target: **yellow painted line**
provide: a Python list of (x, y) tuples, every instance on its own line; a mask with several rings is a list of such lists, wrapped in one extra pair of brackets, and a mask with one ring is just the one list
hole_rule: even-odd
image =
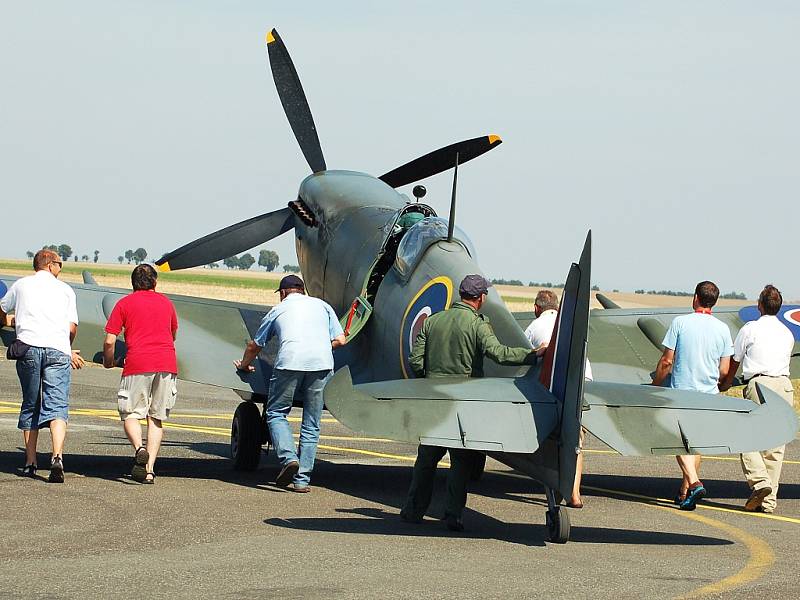
[[(738, 463), (741, 460), (736, 456), (712, 456), (702, 455), (702, 459), (705, 460), (734, 461)], [(617, 452), (613, 450), (584, 449), (582, 452), (596, 454), (604, 454), (621, 455)], [(782, 464), (793, 464), (795, 465), (800, 464), (800, 461), (794, 460), (784, 460)], [(653, 455), (653, 457), (657, 457), (657, 455)]]
[[(676, 510), (667, 499), (650, 497), (638, 494), (590, 486), (584, 486), (588, 489), (617, 496), (622, 496), (636, 499), (645, 504), (662, 510), (666, 510), (725, 532), (746, 546), (749, 552), (749, 559), (743, 568), (735, 574), (680, 596), (681, 599), (695, 598), (715, 594), (721, 594), (755, 581), (761, 578), (769, 567), (775, 562), (775, 556), (769, 545), (761, 539), (733, 526), (711, 518), (691, 512)], [(698, 504), (697, 508), (715, 508)], [(724, 509), (728, 512), (740, 513), (740, 511)]]

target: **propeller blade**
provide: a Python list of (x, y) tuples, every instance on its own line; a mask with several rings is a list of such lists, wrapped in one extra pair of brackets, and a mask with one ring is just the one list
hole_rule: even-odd
[(497, 135), (489, 135), (463, 141), (441, 148), (409, 162), (381, 176), (380, 179), (392, 187), (395, 188), (412, 183), (452, 168), (457, 156), (460, 165), (481, 155), (503, 142)]
[(326, 170), (326, 166), (312, 115), (300, 81), (287, 49), (274, 28), (266, 36), (267, 49), (274, 82), (285, 113), (301, 149), (310, 167), (314, 173)]
[(179, 270), (211, 263), (231, 256), (254, 247), (278, 236), (294, 227), (294, 216), (291, 210), (287, 207), (282, 209), (251, 218), (200, 238), (164, 255), (155, 263), (161, 271)]

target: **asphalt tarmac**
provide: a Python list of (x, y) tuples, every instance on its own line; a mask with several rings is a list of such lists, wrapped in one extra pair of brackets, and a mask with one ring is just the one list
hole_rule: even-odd
[[(673, 458), (624, 458), (606, 450), (597, 440), (588, 441), (583, 510), (571, 510), (572, 536), (565, 546), (546, 542), (544, 497), (540, 485), (492, 461), (469, 495), (464, 534), (449, 533), (437, 519), (443, 513), (444, 469), (440, 469), (431, 515), (421, 526), (402, 523), (397, 515), (409, 482), (415, 447), (382, 440), (358, 438), (326, 414), (311, 494), (295, 494), (272, 486), (278, 467), (273, 455), (264, 455), (256, 472), (235, 472), (228, 458), (229, 426), (239, 398), (229, 391), (180, 381), (178, 402), (166, 430), (155, 486), (138, 485), (128, 477), (132, 454), (117, 417), (115, 393), (120, 371), (90, 367), (74, 373), (64, 484), (48, 484), (46, 468), (33, 480), (15, 474), (24, 459), (16, 423), (20, 397), (13, 362), (0, 361), (0, 598), (122, 597), (217, 598), (554, 598), (796, 597), (797, 536), (800, 532), (800, 472), (796, 441), (788, 447), (776, 514), (746, 514), (740, 509), (748, 494), (736, 457), (704, 460), (701, 474), (711, 496), (692, 513), (678, 511), (669, 501), (676, 491), (678, 470)], [(39, 465), (49, 464), (49, 434), (41, 433)]]

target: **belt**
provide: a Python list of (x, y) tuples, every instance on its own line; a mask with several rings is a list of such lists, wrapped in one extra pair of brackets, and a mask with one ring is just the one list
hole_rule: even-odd
[(764, 374), (758, 373), (760, 374), (756, 374), (749, 378), (742, 381), (746, 385), (752, 380), (758, 377), (764, 377), (777, 378), (784, 377), (784, 375), (778, 375), (776, 376)]

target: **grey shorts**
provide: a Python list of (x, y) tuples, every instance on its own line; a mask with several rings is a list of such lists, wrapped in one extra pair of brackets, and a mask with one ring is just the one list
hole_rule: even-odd
[(118, 392), (118, 410), (122, 421), (129, 418), (144, 419), (148, 416), (160, 420), (168, 419), (170, 411), (175, 403), (177, 392), (176, 375), (172, 373), (160, 372), (156, 373), (135, 374), (122, 377)]

